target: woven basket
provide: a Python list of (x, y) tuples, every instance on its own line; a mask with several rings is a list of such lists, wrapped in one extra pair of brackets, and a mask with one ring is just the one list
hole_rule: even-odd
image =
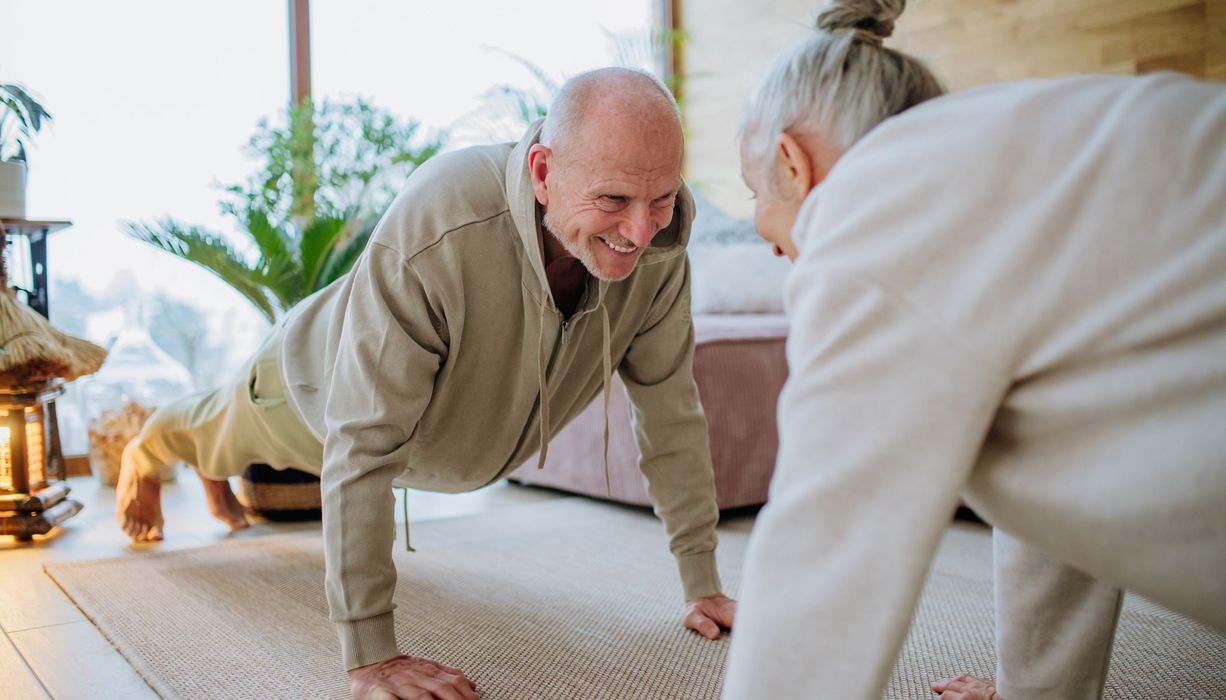
[(265, 464), (248, 465), (241, 477), (237, 495), (240, 502), (255, 515), (274, 521), (292, 521), (317, 520), (321, 518), (321, 493), (319, 477), (294, 469), (277, 470)]

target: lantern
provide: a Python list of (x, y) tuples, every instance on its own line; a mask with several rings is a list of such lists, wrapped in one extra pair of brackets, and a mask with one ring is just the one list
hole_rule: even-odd
[(67, 498), (70, 489), (65, 481), (64, 459), (61, 452), (54, 400), (63, 390), (63, 379), (53, 379), (38, 387), (0, 388), (0, 535), (13, 535), (22, 541), (46, 533), (81, 510), (81, 503)]
[[(50, 530), (81, 510), (81, 504), (67, 498), (69, 491), (57, 424), (54, 399), (63, 393), (64, 383), (98, 370), (107, 351), (87, 341), (67, 335), (52, 326), (46, 316), (46, 236), (69, 223), (0, 219), (0, 232), (4, 244), (0, 245), (0, 535), (12, 535), (27, 541)], [(30, 282), (19, 290), (35, 309), (18, 300), (9, 284), (7, 261), (11, 258), (10, 249), (22, 251), (19, 278)]]

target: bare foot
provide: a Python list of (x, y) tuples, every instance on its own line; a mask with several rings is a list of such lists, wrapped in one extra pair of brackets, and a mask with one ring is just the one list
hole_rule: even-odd
[(163, 539), (163, 519), (160, 502), (161, 479), (157, 476), (146, 476), (140, 474), (130, 453), (135, 444), (134, 440), (126, 446), (121, 461), (121, 469), (116, 488), (116, 518), (121, 527), (135, 542), (158, 541)]
[(931, 684), (931, 688), (934, 693), (939, 693), (938, 700), (1004, 700), (997, 692), (995, 685), (992, 681), (965, 674), (956, 677), (942, 679)]
[(249, 526), (243, 507), (238, 501), (231, 488), (228, 480), (213, 480), (201, 476), (210, 513), (229, 526), (232, 531), (242, 529)]

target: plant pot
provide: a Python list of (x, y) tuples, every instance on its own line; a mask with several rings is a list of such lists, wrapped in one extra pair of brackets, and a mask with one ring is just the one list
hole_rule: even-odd
[(26, 166), (24, 162), (18, 161), (0, 161), (0, 218), (24, 219), (26, 213), (25, 202)]

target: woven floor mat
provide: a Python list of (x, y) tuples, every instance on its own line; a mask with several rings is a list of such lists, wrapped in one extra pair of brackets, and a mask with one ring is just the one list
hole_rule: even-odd
[[(660, 523), (648, 512), (574, 498), (518, 507), (469, 517), (414, 523), (415, 554), (397, 547), (396, 631), (401, 648), (463, 669), (477, 683), (485, 700), (714, 699), (722, 682), (728, 639), (710, 643), (679, 627), (680, 586)], [(49, 565), (47, 571), (158, 693), (166, 698), (344, 698), (347, 693), (335, 631), (328, 619), (323, 589), (322, 543), (317, 534), (268, 537), (169, 552)], [(927, 682), (960, 671), (994, 674), (990, 538), (986, 530), (958, 524), (946, 536), (886, 696), (892, 700), (930, 698)], [(1226, 638), (1172, 613), (1130, 596), (1121, 620), (1107, 698), (1226, 697)], [(745, 517), (721, 528), (720, 563), (726, 589), (734, 594), (750, 523)], [(819, 690), (797, 698), (823, 697)]]

